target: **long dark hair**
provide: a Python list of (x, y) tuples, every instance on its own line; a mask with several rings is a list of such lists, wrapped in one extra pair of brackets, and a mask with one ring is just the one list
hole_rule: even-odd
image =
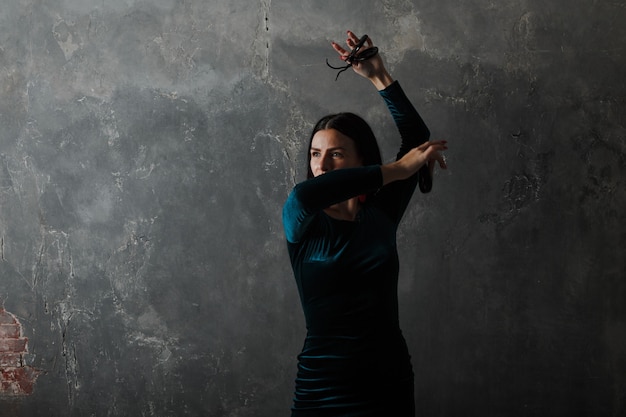
[(366, 121), (356, 114), (345, 112), (324, 116), (316, 123), (310, 137), (307, 152), (307, 179), (313, 178), (313, 174), (310, 166), (311, 158), (311, 153), (310, 151), (313, 137), (318, 131), (328, 129), (334, 129), (353, 140), (358, 154), (362, 160), (364, 166), (371, 165), (382, 165), (382, 159), (379, 147), (376, 139), (372, 130)]

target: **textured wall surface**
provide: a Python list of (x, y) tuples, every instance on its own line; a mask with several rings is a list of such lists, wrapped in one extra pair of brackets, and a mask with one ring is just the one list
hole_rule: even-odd
[[(109, 416), (286, 416), (291, 403), (296, 358), (304, 336), (304, 323), (283, 240), (280, 211), (289, 189), (304, 176), (304, 145), (313, 122), (326, 113), (343, 110), (358, 112), (371, 122), (386, 158), (393, 157), (398, 138), (382, 101), (368, 83), (348, 71), (336, 82), (324, 59), (334, 57), (329, 41), (343, 41), (346, 28), (368, 33), (381, 48), (392, 75), (399, 80), (437, 138), (449, 139), (449, 171), (438, 174), (432, 194), (415, 196), (398, 235), (402, 265), (400, 285), (401, 321), (413, 358), (419, 416), (617, 416), (626, 413), (626, 29), (626, 3), (622, 0), (386, 1), (48, 0), (3, 0), (0, 11), (0, 299), (5, 325), (0, 354), (37, 375), (30, 393), (15, 389), (18, 376), (1, 366), (0, 416)], [(10, 350), (14, 340), (27, 340), (27, 351)]]

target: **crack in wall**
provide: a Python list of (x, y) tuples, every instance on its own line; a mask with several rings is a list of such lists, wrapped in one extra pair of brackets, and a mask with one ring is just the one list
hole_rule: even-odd
[(271, 49), (269, 32), (270, 30), (271, 0), (260, 2), (260, 15), (261, 21), (257, 27), (256, 32), (256, 37), (253, 43), (253, 50), (252, 65), (254, 70), (259, 72), (261, 79), (266, 80), (269, 78), (270, 72), (270, 53)]

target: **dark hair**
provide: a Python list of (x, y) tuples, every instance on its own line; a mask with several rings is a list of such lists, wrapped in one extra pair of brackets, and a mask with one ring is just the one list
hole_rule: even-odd
[(314, 135), (321, 130), (330, 129), (334, 129), (353, 140), (358, 154), (362, 160), (364, 166), (371, 165), (382, 165), (382, 159), (379, 147), (376, 139), (372, 130), (366, 121), (356, 114), (346, 112), (328, 115), (320, 119), (315, 125), (311, 134), (307, 151), (307, 180), (314, 176), (310, 167), (311, 155), (310, 151)]

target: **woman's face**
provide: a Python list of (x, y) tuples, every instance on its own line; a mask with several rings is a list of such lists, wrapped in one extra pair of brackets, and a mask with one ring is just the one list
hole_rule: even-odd
[(310, 167), (312, 172), (315, 177), (325, 173), (336, 169), (357, 167), (362, 165), (362, 160), (358, 154), (353, 140), (349, 137), (334, 129), (324, 129), (315, 133), (312, 139), (310, 151)]

